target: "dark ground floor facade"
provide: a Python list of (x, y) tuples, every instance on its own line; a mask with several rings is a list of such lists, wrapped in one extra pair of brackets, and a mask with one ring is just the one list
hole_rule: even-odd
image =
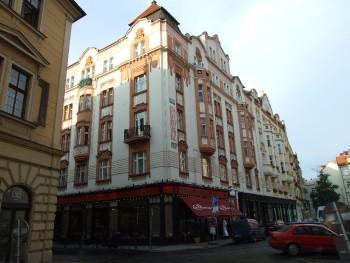
[[(253, 218), (264, 224), (272, 221), (281, 220), (287, 222), (295, 220), (295, 201), (291, 200), (274, 198), (243, 193), (238, 193), (238, 200), (230, 196), (228, 191), (224, 189), (216, 189), (180, 184), (171, 184), (167, 183), (109, 191), (73, 195), (59, 196), (55, 225), (55, 242), (104, 245), (133, 244), (166, 244), (204, 241), (223, 237), (230, 232), (230, 220), (243, 216)], [(218, 200), (217, 210), (213, 215), (213, 196)], [(215, 226), (215, 236), (213, 232), (213, 226)]]
[[(223, 235), (223, 221), (229, 222), (230, 218), (237, 217), (240, 213), (235, 199), (230, 197), (227, 190), (206, 188), (177, 184), (161, 184), (148, 186), (104, 192), (65, 196), (59, 197), (55, 226), (55, 241), (63, 243), (75, 243), (103, 245), (133, 244), (137, 243), (142, 244), (148, 243), (159, 244), (182, 243), (209, 240), (214, 237), (209, 234), (209, 226), (217, 221), (217, 234), (214, 239)], [(212, 211), (212, 197), (217, 197), (219, 211), (213, 215)]]
[(257, 220), (260, 224), (264, 225), (270, 222), (274, 222), (280, 220), (286, 222), (293, 222), (297, 221), (297, 217), (296, 202), (295, 200), (279, 198), (272, 197), (252, 194), (246, 193), (238, 193), (239, 206), (243, 214), (249, 218), (253, 218)]

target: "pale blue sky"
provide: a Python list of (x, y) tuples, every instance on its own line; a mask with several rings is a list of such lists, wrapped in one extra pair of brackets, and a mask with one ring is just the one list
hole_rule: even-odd
[[(304, 178), (316, 177), (315, 169), (321, 164), (334, 159), (337, 154), (350, 148), (350, 86), (350, 0), (217, 0), (213, 1), (193, 0), (158, 0), (158, 4), (166, 8), (180, 23), (181, 32), (197, 35), (206, 30), (210, 35), (218, 34), (223, 48), (230, 55), (231, 74), (239, 76), (243, 83), (248, 89), (255, 88), (259, 93), (263, 90), (268, 94), (274, 111), (286, 122), (289, 139), (293, 148), (298, 154)], [(88, 15), (74, 24), (72, 32), (69, 63), (76, 61), (83, 51), (90, 46), (101, 48), (123, 36), (128, 29), (128, 23), (148, 7), (151, 1), (143, 0), (76, 0)]]

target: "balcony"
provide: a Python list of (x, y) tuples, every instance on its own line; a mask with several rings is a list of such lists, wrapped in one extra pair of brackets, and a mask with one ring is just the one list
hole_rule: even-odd
[(79, 87), (82, 88), (86, 86), (91, 86), (92, 84), (92, 78), (84, 78), (86, 79), (82, 79), (79, 83)]
[(150, 125), (143, 125), (145, 126), (138, 127), (134, 127), (130, 129), (125, 129), (124, 132), (124, 143), (129, 144), (131, 144), (139, 142), (149, 141), (151, 136), (150, 133)]

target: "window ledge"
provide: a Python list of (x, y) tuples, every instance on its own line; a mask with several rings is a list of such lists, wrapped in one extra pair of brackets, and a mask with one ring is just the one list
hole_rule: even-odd
[(147, 89), (137, 92), (134, 93), (133, 96), (137, 96), (147, 92)]
[(188, 177), (189, 176), (189, 172), (181, 172), (180, 170), (179, 175), (182, 177)]
[(134, 178), (142, 177), (149, 176), (150, 176), (150, 172), (146, 172), (144, 173), (134, 174), (130, 174), (129, 177)]
[(74, 183), (74, 187), (83, 187), (88, 186), (88, 183), (86, 182), (82, 182), (84, 183)]
[(11, 8), (5, 4), (0, 1), (0, 6), (6, 10), (14, 16), (19, 20), (27, 27), (30, 29), (38, 36), (42, 39), (46, 39), (47, 37), (47, 36), (36, 28), (32, 26), (32, 25), (22, 18), (23, 17)]
[(98, 179), (96, 180), (96, 184), (106, 184), (111, 183), (111, 178), (107, 178), (109, 179), (105, 179), (101, 180), (103, 179)]
[(211, 181), (214, 179), (212, 177), (208, 177), (202, 176), (203, 181), (204, 180)]
[(0, 117), (2, 117), (15, 121), (33, 129), (39, 126), (38, 124), (32, 122), (19, 118), (7, 113), (7, 112), (0, 110)]

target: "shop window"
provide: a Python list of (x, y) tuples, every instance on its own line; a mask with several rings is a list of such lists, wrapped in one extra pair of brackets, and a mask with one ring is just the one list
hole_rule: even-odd
[(144, 73), (143, 75), (137, 76), (134, 80), (134, 91), (135, 93), (139, 93), (145, 91), (146, 89), (146, 77)]
[(27, 73), (14, 66), (13, 65), (11, 72), (10, 80), (7, 93), (5, 105), (5, 110), (6, 112), (19, 118), (24, 118), (25, 113), (26, 101), (30, 77)]
[(146, 173), (146, 152), (138, 152), (133, 154), (133, 174), (136, 175), (142, 174)]
[(38, 25), (40, 10), (41, 1), (39, 0), (23, 0), (22, 6), (22, 10), (21, 14), (24, 19), (25, 20), (34, 27), (37, 27)]
[(88, 182), (88, 165), (87, 167), (88, 161), (79, 161), (81, 162), (76, 162), (75, 180), (75, 185), (80, 185), (89, 183)]
[(165, 203), (165, 236), (168, 237), (172, 237), (173, 235), (173, 208), (172, 203)]
[(210, 158), (203, 157), (201, 161), (202, 165), (202, 176), (205, 178), (210, 178), (212, 177), (211, 172), (211, 163)]

